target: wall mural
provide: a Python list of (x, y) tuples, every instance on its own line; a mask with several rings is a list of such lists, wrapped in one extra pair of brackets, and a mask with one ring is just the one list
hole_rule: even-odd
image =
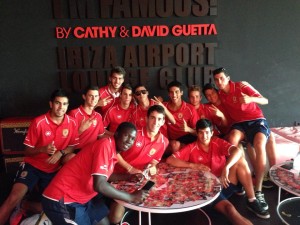
[(53, 0), (53, 18), (55, 22), (54, 32), (57, 43), (57, 68), (62, 88), (72, 91), (79, 92), (88, 84), (102, 86), (106, 84), (108, 74), (112, 66), (119, 65), (125, 68), (127, 72), (126, 81), (134, 85), (141, 83), (158, 90), (165, 89), (169, 82), (176, 79), (187, 86), (194, 84), (203, 85), (211, 80), (211, 72), (215, 67), (215, 50), (218, 46), (217, 39), (218, 30), (215, 21), (217, 14), (217, 0), (211, 0), (99, 0), (84, 0), (80, 1), (72, 0)]

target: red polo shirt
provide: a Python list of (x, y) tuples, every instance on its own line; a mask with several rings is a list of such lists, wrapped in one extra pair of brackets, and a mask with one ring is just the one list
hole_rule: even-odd
[(96, 141), (98, 136), (104, 134), (104, 127), (102, 117), (98, 112), (94, 111), (93, 110), (91, 115), (88, 115), (84, 110), (82, 106), (78, 108), (74, 109), (69, 112), (69, 115), (75, 118), (79, 129), (80, 125), (83, 120), (87, 120), (91, 118), (93, 118), (91, 126), (82, 133), (79, 136), (79, 140), (80, 144), (76, 148), (81, 148), (90, 143)]
[[(138, 130), (136, 140), (134, 144), (130, 149), (125, 152), (120, 153), (124, 160), (129, 163), (129, 164), (135, 168), (142, 170), (144, 169), (146, 165), (147, 165), (154, 160), (158, 162), (160, 162), (162, 156), (165, 150), (169, 143), (168, 139), (163, 135), (160, 132), (157, 139), (153, 141), (148, 137), (147, 132), (145, 126), (142, 130)], [(117, 164), (116, 163), (115, 172), (119, 173), (123, 173), (127, 172), (124, 168)]]
[(60, 199), (64, 199), (64, 203), (68, 204), (74, 202), (82, 204), (86, 203), (98, 194), (93, 187), (93, 175), (99, 175), (104, 176), (108, 179), (113, 172), (114, 166), (117, 161), (116, 154), (115, 140), (112, 138), (104, 138), (99, 140), (98, 140), (93, 144), (85, 147), (73, 158), (63, 166), (44, 191), (43, 196), (52, 200), (59, 201)]
[(226, 158), (229, 154), (229, 148), (233, 146), (228, 142), (224, 140), (217, 137), (213, 136), (210, 143), (209, 147), (209, 151), (207, 152), (200, 148), (197, 142), (192, 143), (187, 145), (172, 155), (176, 158), (186, 161), (194, 163), (199, 163), (204, 165), (210, 168), (212, 173), (218, 177), (220, 176), (223, 169), (226, 163)]
[(245, 94), (252, 97), (262, 97), (260, 93), (256, 90), (248, 83), (243, 81), (244, 82), (235, 82), (229, 81), (230, 88), (230, 92), (228, 93), (222, 92), (224, 91), (219, 91), (219, 95), (222, 102), (225, 108), (235, 123), (253, 120), (259, 119), (263, 119), (264, 117), (262, 110), (259, 107), (256, 103), (242, 104), (240, 103), (239, 98), (243, 96), (243, 94)]
[[(58, 151), (66, 148), (69, 146), (75, 146), (79, 144), (78, 139), (78, 134), (76, 122), (71, 116), (65, 115), (62, 123), (58, 125), (53, 122), (50, 117), (50, 111), (48, 113), (35, 118), (30, 125), (27, 135), (24, 141), (24, 144), (32, 148), (37, 148), (49, 145), (53, 142), (56, 147)], [(31, 156), (25, 156), (24, 161), (30, 164), (40, 170), (49, 173), (54, 172), (61, 166), (59, 161), (55, 164), (50, 164), (45, 161), (49, 158), (48, 153), (41, 153)]]

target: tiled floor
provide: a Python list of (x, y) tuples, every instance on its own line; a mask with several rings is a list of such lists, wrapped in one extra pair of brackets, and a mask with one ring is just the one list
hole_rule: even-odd
[[(279, 225), (283, 224), (280, 220), (276, 213), (278, 188), (274, 187), (273, 189), (264, 189), (265, 197), (269, 205), (269, 211), (271, 215), (271, 219), (261, 219), (257, 217), (251, 212), (246, 208), (246, 198), (242, 196), (235, 195), (230, 199), (242, 215), (251, 220), (254, 225)], [(196, 225), (209, 224), (209, 220), (198, 210), (188, 212), (172, 214), (152, 214), (152, 225)], [(9, 184), (12, 182), (12, 178), (3, 173), (0, 173), (0, 203), (2, 203), (9, 192), (10, 188)], [(211, 225), (228, 225), (230, 224), (223, 215), (219, 214), (212, 210), (208, 207), (201, 208), (207, 213), (211, 220)], [(138, 225), (138, 214), (135, 212), (131, 212), (126, 218), (130, 225)], [(282, 200), (288, 197), (292, 197), (292, 195), (287, 193), (284, 190), (282, 193)], [(143, 215), (143, 225), (148, 225), (147, 215)]]

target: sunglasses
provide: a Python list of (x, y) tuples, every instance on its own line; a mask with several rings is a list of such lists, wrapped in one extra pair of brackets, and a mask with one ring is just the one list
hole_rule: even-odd
[(146, 90), (139, 90), (141, 91), (136, 91), (135, 94), (136, 96), (140, 96), (142, 94), (146, 94), (149, 92)]

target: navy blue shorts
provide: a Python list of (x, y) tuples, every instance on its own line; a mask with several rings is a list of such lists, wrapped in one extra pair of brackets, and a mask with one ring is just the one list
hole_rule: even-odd
[(50, 219), (53, 224), (66, 225), (70, 224), (74, 224), (74, 222), (79, 225), (91, 225), (96, 224), (102, 220), (103, 218), (107, 216), (109, 211), (107, 207), (104, 202), (104, 198), (97, 196), (85, 204), (73, 203), (68, 204), (64, 204), (63, 200), (59, 201), (55, 201), (44, 197), (42, 199), (42, 203), (43, 209), (48, 218)]
[(212, 205), (213, 206), (214, 206), (219, 202), (223, 200), (227, 200), (228, 199), (235, 193), (240, 190), (241, 190), (241, 185), (239, 182), (237, 185), (230, 183), (228, 188), (222, 188), (221, 192), (217, 199), (211, 203)]
[(42, 193), (47, 186), (55, 175), (57, 173), (55, 172), (51, 173), (47, 173), (40, 170), (27, 163), (22, 162), (18, 170), (14, 181), (16, 183), (22, 183), (26, 185), (30, 191), (37, 185), (38, 185), (40, 193)]
[(263, 133), (266, 137), (268, 139), (270, 135), (270, 130), (267, 122), (266, 119), (258, 119), (256, 120), (248, 121), (237, 123), (233, 125), (232, 124), (231, 130), (234, 129), (236, 129), (242, 131), (245, 135), (248, 142), (252, 145), (253, 145), (255, 135), (259, 132)]

